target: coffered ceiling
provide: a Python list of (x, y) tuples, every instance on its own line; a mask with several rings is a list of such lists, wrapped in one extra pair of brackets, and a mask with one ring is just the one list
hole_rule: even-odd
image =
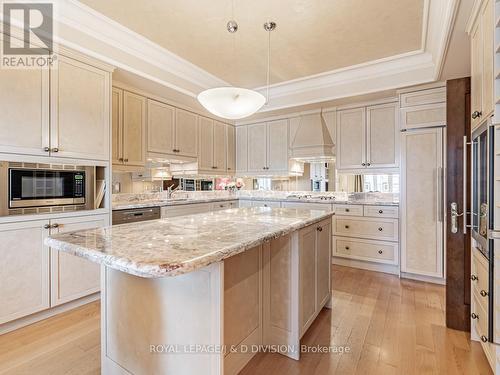
[(234, 19), (240, 24), (237, 34), (229, 34), (226, 29), (226, 22), (232, 18), (232, 0), (80, 0), (86, 5), (223, 80), (232, 84), (252, 88), (264, 85), (266, 77), (267, 35), (262, 26), (267, 19), (275, 20), (279, 27), (272, 33), (272, 83), (279, 83), (368, 62), (421, 49), (424, 14), (424, 0), (234, 0)]

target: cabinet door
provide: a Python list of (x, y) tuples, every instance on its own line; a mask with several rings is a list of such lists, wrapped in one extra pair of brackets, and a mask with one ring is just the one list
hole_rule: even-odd
[(49, 72), (45, 69), (0, 69), (0, 108), (2, 115), (0, 119), (0, 152), (39, 155), (49, 155), (45, 148), (50, 147), (49, 136)]
[(443, 277), (443, 170), (443, 129), (422, 129), (403, 133), (402, 140), (401, 211), (401, 241), (402, 271), (415, 274), (438, 277)]
[(110, 104), (111, 83), (109, 73), (83, 63), (63, 56), (59, 56), (58, 63), (58, 68), (51, 71), (51, 129), (50, 134), (52, 150), (59, 149), (53, 156), (103, 160), (109, 160)]
[(236, 129), (236, 170), (238, 174), (240, 174), (248, 172), (248, 126), (237, 126)]
[(123, 148), (122, 150), (123, 142), (123, 90), (115, 88), (113, 88), (112, 93), (112, 145), (111, 143), (112, 163), (115, 164), (123, 164)]
[[(471, 34), (471, 113), (477, 112), (481, 112), (482, 102), (482, 58), (483, 54), (482, 49), (482, 29), (481, 22), (478, 22)], [(475, 129), (481, 122), (481, 117), (479, 116), (471, 119), (471, 130)]]
[(482, 104), (481, 108), (482, 114), (480, 119), (483, 120), (492, 115), (494, 110), (494, 46), (494, 37), (495, 33), (494, 24), (494, 17), (495, 11), (493, 5), (493, 0), (486, 0), (481, 14), (482, 36)]
[(198, 165), (200, 170), (207, 170), (211, 171), (215, 165), (214, 158), (214, 121), (211, 119), (203, 117), (199, 117), (199, 144)]
[(248, 134), (248, 172), (256, 172), (265, 173), (267, 166), (267, 127), (266, 123), (260, 123), (247, 126)]
[(234, 173), (236, 169), (236, 146), (235, 127), (231, 125), (227, 125), (226, 127), (227, 143), (227, 171), (230, 173)]
[(123, 155), (125, 164), (133, 166), (144, 166), (145, 162), (145, 153), (146, 103), (146, 98), (126, 91), (124, 91), (123, 98)]
[[(75, 256), (71, 254), (50, 249), (51, 275), (51, 306), (56, 306), (100, 291), (100, 266), (97, 264), (83, 258)], [(51, 234), (61, 233), (76, 230), (83, 230), (106, 226), (109, 221), (108, 215), (98, 215), (100, 216), (77, 217), (51, 220), (52, 225), (57, 224), (59, 228), (51, 230)]]
[(288, 171), (288, 120), (278, 120), (267, 123), (268, 129), (268, 149), (267, 156), (268, 154), (267, 167), (269, 171)]
[(147, 132), (147, 152), (161, 154), (172, 154), (174, 147), (174, 135), (175, 113), (175, 108), (166, 104), (156, 101), (148, 99), (147, 114), (148, 121)]
[(48, 250), (44, 243), (49, 231), (43, 227), (49, 222), (37, 220), (10, 224), (0, 224), (0, 252), (1, 256), (0, 279), (0, 294), (2, 302), (0, 304), (0, 324), (49, 308), (49, 261)]
[(313, 321), (316, 311), (316, 253), (316, 226), (312, 225), (307, 227), (299, 232), (299, 314), (300, 334), (304, 333)]
[(331, 270), (331, 227), (332, 229), (331, 220), (322, 221), (317, 227), (316, 250), (316, 281), (317, 289), (316, 310), (319, 311), (326, 303), (330, 297), (331, 289), (331, 278), (330, 274)]
[(175, 144), (179, 155), (190, 157), (198, 157), (198, 115), (181, 109), (176, 109)]
[(356, 109), (337, 111), (337, 169), (356, 169), (365, 168), (366, 160), (366, 115), (364, 107)]
[(367, 107), (366, 111), (367, 123), (367, 132), (366, 136), (367, 142), (367, 159), (366, 161), (367, 167), (372, 168), (397, 167), (399, 164), (399, 140), (400, 136), (397, 121), (397, 103), (391, 103), (375, 106)]
[(214, 164), (217, 172), (226, 172), (227, 168), (227, 164), (226, 157), (227, 153), (226, 140), (226, 124), (216, 121), (215, 120), (214, 127)]

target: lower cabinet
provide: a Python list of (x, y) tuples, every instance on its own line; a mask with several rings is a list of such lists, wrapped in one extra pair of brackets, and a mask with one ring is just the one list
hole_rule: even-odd
[(50, 305), (49, 296), (49, 252), (43, 241), (49, 234), (49, 230), (44, 228), (48, 221), (35, 220), (18, 223), (0, 225), (0, 254), (1, 259), (0, 276), (0, 294), (1, 298), (0, 309), (0, 324), (47, 309)]
[(331, 287), (330, 266), (331, 242), (331, 224), (329, 219), (316, 225), (312, 225), (304, 229), (299, 232), (299, 328), (300, 336), (302, 336), (312, 323), (330, 297)]
[[(56, 306), (100, 291), (100, 265), (70, 254), (50, 249), (51, 276), (51, 306)], [(108, 222), (108, 215), (67, 218), (56, 220), (52, 225), (57, 227), (51, 230), (51, 234), (61, 233), (76, 230), (82, 230), (106, 226)]]
[(2, 302), (0, 306), (0, 324), (6, 323), (91, 294), (99, 291), (100, 273), (98, 265), (72, 255), (50, 250), (44, 243), (47, 236), (64, 231), (92, 228), (107, 225), (109, 221), (108, 215), (76, 217), (46, 220), (36, 220), (13, 223), (0, 224), (0, 257), (1, 261), (0, 274), (0, 294)]
[(232, 201), (223, 201), (211, 203), (199, 203), (185, 204), (176, 206), (172, 206), (162, 207), (161, 212), (161, 218), (168, 218), (181, 216), (197, 214), (210, 212), (234, 208), (238, 208), (238, 200)]

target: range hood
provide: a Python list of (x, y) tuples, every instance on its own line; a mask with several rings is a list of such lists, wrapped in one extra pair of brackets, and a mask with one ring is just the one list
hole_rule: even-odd
[[(298, 122), (298, 127), (292, 142), (291, 153), (291, 157), (296, 160), (304, 162), (321, 162), (330, 161), (335, 159), (334, 144), (322, 112), (315, 112), (317, 113), (304, 114), (294, 120)], [(327, 114), (335, 115), (333, 111)]]

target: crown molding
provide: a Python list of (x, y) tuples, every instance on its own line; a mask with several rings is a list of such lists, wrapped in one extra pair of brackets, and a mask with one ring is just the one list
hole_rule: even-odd
[[(447, 50), (460, 0), (424, 0), (424, 6), (421, 49), (369, 62), (276, 84), (270, 86), (270, 103), (260, 110), (263, 112), (309, 104), (346, 97), (354, 96), (432, 82), (439, 77)], [(228, 83), (156, 44), (76, 0), (58, 0), (54, 18), (58, 32), (55, 39), (62, 45), (85, 54), (196, 99), (197, 94), (207, 88), (230, 85)], [(256, 90), (262, 92), (266, 89), (261, 87)]]
[(193, 97), (203, 90), (215, 86), (228, 86), (228, 83), (162, 47), (148, 39), (116, 22), (76, 0), (58, 1), (54, 16), (58, 32), (55, 38), (60, 44), (102, 60), (110, 64), (159, 83)]
[(482, 7), (483, 1), (484, 0), (475, 0), (469, 17), (466, 24), (466, 32), (469, 36), (471, 34), (472, 30), (473, 27), (479, 14)]

